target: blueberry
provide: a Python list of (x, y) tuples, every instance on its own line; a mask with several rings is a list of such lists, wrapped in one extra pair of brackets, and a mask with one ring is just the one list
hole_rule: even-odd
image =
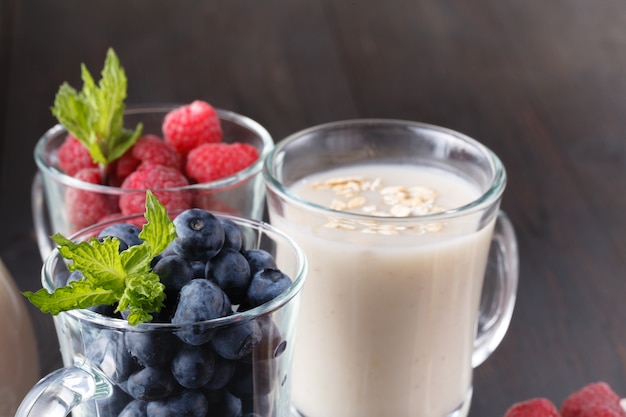
[(215, 357), (214, 370), (213, 374), (210, 380), (202, 387), (203, 391), (211, 391), (223, 388), (229, 383), (233, 376), (235, 371), (236, 363), (235, 361), (228, 360), (216, 355)]
[(227, 388), (230, 392), (242, 399), (251, 399), (268, 394), (272, 391), (276, 373), (276, 366), (273, 360), (259, 360), (252, 363), (237, 362), (235, 373)]
[[(118, 416), (124, 417), (121, 412), (127, 407), (129, 403), (135, 400), (123, 391), (121, 390), (119, 386), (114, 385), (112, 394), (108, 397), (96, 400), (95, 401), (100, 416)], [(131, 417), (134, 415), (128, 413), (125, 417)]]
[(275, 269), (266, 269), (257, 272), (253, 277), (247, 291), (247, 298), (251, 306), (258, 306), (267, 302), (275, 298), (289, 288), (292, 282), (288, 276), (279, 270)]
[(275, 261), (272, 255), (268, 252), (262, 249), (250, 249), (243, 252), (249, 264), (252, 276), (254, 276), (256, 273), (265, 269), (278, 269)]
[(125, 333), (125, 340), (126, 346), (131, 355), (143, 366), (154, 367), (162, 366), (169, 363), (176, 351), (178, 339), (172, 333), (161, 331), (129, 331)]
[(174, 223), (178, 237), (172, 243), (174, 250), (180, 255), (191, 261), (198, 260), (207, 260), (213, 257), (219, 252), (223, 245), (225, 238), (224, 230), (219, 219), (209, 212), (201, 209), (190, 209), (182, 212), (174, 219)]
[(117, 383), (125, 381), (134, 370), (134, 361), (125, 346), (124, 339), (124, 334), (118, 331), (103, 329), (99, 333), (95, 341), (88, 345), (86, 353), (87, 358), (103, 372), (112, 382)]
[(182, 287), (190, 281), (193, 277), (193, 269), (191, 263), (182, 257), (177, 255), (163, 256), (153, 267), (153, 272), (159, 276), (161, 282), (166, 287), (165, 291), (168, 297), (172, 297), (180, 291)]
[(210, 412), (210, 417), (237, 417), (241, 416), (242, 406), (242, 401), (232, 394), (225, 390), (217, 390), (206, 394), (208, 400)]
[(224, 218), (220, 218), (220, 221), (224, 229), (225, 235), (225, 240), (222, 248), (227, 248), (232, 249), (236, 251), (240, 251), (243, 247), (244, 241), (244, 236), (243, 232), (239, 226), (233, 221), (229, 219)]
[(147, 406), (147, 413), (148, 417), (206, 417), (208, 410), (208, 400), (199, 390), (183, 390), (164, 400), (150, 402)]
[(171, 373), (167, 370), (157, 368), (147, 367), (134, 373), (129, 377), (126, 385), (126, 389), (129, 394), (136, 399), (147, 401), (161, 400), (169, 396), (175, 390), (176, 383)]
[[(133, 400), (127, 404), (125, 408), (119, 413), (118, 417), (147, 417), (147, 402), (139, 400)], [(115, 416), (117, 414), (110, 414), (111, 416)]]
[(200, 346), (184, 345), (173, 358), (171, 364), (171, 370), (174, 377), (182, 387), (193, 389), (202, 387), (212, 378), (215, 367), (215, 356), (212, 350), (207, 347), (207, 345)]
[(133, 246), (142, 244), (143, 240), (139, 237), (139, 233), (142, 231), (135, 225), (127, 223), (119, 223), (111, 225), (105, 228), (98, 234), (98, 239), (106, 236), (115, 237), (124, 242), (129, 246)]
[(175, 324), (184, 325), (176, 331), (177, 336), (185, 342), (194, 345), (200, 345), (207, 342), (213, 335), (214, 329), (202, 324), (192, 324), (195, 323), (210, 320), (228, 315), (232, 312), (231, 308), (231, 304), (225, 293), (221, 290), (217, 284), (205, 279), (195, 279), (188, 283), (181, 289), (179, 302), (171, 322)]
[(255, 349), (261, 340), (261, 330), (255, 320), (251, 320), (222, 328), (218, 330), (211, 340), (212, 345), (217, 354), (224, 358), (234, 360), (240, 359), (247, 355)]
[(244, 301), (245, 295), (251, 279), (250, 268), (246, 259), (240, 252), (226, 248), (210, 260), (207, 265), (206, 272), (206, 277), (215, 281), (224, 292), (226, 293), (233, 304), (239, 304)]

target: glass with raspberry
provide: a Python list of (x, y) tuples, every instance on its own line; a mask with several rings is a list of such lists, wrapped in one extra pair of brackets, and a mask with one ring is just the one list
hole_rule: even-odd
[(57, 232), (67, 235), (99, 222), (119, 216), (144, 213), (145, 191), (150, 188), (169, 210), (182, 210), (193, 207), (228, 213), (254, 219), (263, 218), (265, 191), (260, 173), (263, 161), (273, 146), (272, 138), (262, 126), (247, 117), (228, 111), (214, 108), (204, 101), (197, 100), (189, 104), (180, 106), (168, 105), (128, 109), (124, 112), (124, 125), (131, 129), (141, 123), (143, 128), (140, 136), (133, 146), (112, 162), (105, 164), (95, 163), (88, 150), (59, 123), (44, 134), (35, 147), (34, 157), (39, 173), (34, 182), (32, 196), (34, 221), (41, 254), (44, 259), (52, 247), (49, 236)]

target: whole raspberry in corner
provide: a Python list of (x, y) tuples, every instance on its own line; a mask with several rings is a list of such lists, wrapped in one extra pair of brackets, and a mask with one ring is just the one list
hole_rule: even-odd
[(561, 412), (562, 417), (626, 417), (626, 413), (620, 404), (620, 398), (606, 382), (597, 382), (588, 385), (573, 393), (563, 401)]
[(554, 403), (545, 398), (533, 398), (528, 400), (514, 404), (506, 411), (504, 417), (561, 417)]
[[(111, 214), (118, 210), (118, 204), (117, 197), (104, 194), (93, 191), (89, 191), (72, 187), (68, 187), (65, 197), (65, 205), (68, 217), (74, 226), (74, 231), (76, 231), (96, 223), (102, 218)], [(102, 180), (101, 174), (98, 168), (84, 168), (76, 173), (75, 178), (81, 181), (93, 184), (100, 184)]]
[(89, 152), (81, 142), (72, 135), (68, 134), (62, 145), (58, 148), (57, 155), (61, 170), (70, 176), (75, 176), (82, 168), (94, 168), (98, 166), (93, 160)]
[(259, 158), (259, 154), (256, 148), (251, 145), (242, 143), (214, 143), (201, 145), (193, 150), (188, 154), (185, 171), (188, 176), (200, 183), (208, 182), (227, 177), (236, 173), (250, 166)]
[(146, 190), (150, 189), (167, 210), (183, 210), (191, 207), (193, 196), (190, 190), (167, 190), (167, 189), (183, 187), (190, 184), (181, 172), (176, 169), (160, 165), (155, 165), (147, 163), (142, 163), (137, 169), (125, 179), (121, 186), (122, 189), (139, 190), (142, 192), (132, 193), (126, 193), (121, 196), (119, 202), (119, 206), (123, 215), (142, 213), (145, 211)]
[(220, 121), (215, 110), (208, 102), (197, 100), (191, 103), (172, 110), (165, 117), (162, 125), (162, 129), (165, 141), (173, 147), (179, 152), (184, 155), (199, 145), (206, 143), (216, 143), (222, 141), (222, 130)]

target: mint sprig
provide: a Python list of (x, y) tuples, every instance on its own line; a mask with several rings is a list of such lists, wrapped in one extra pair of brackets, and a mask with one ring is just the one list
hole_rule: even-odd
[(139, 235), (143, 242), (119, 252), (120, 241), (116, 238), (107, 237), (101, 240), (94, 238), (82, 242), (76, 243), (57, 233), (52, 238), (58, 245), (59, 252), (68, 262), (68, 270), (82, 272), (83, 279), (71, 282), (67, 286), (57, 288), (51, 293), (44, 289), (34, 292), (23, 292), (29, 301), (43, 312), (55, 315), (63, 311), (86, 308), (103, 304), (112, 305), (117, 304), (116, 312), (127, 311), (129, 324), (134, 325), (152, 320), (152, 314), (161, 310), (165, 299), (164, 286), (160, 281), (158, 275), (151, 271), (150, 265), (153, 258), (164, 250), (176, 237), (175, 227), (165, 208), (149, 189), (147, 192), (145, 217), (147, 221)]
[(141, 123), (133, 130), (124, 129), (123, 124), (127, 86), (127, 79), (124, 71), (114, 50), (110, 48), (107, 52), (101, 79), (97, 86), (92, 76), (85, 65), (81, 63), (81, 75), (83, 82), (83, 89), (79, 92), (66, 82), (61, 85), (56, 95), (54, 104), (51, 110), (59, 122), (88, 149), (93, 160), (98, 164), (105, 165), (121, 157), (138, 139), (141, 135), (143, 127)]

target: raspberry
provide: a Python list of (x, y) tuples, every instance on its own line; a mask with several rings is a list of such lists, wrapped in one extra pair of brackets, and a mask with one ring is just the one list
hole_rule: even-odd
[(507, 411), (503, 417), (561, 417), (555, 405), (549, 400), (545, 398), (533, 398), (528, 400), (514, 404)]
[(180, 170), (182, 169), (182, 155), (177, 152), (174, 148), (157, 136), (152, 134), (148, 134), (141, 137), (130, 150), (117, 160), (115, 171), (115, 175), (120, 183), (138, 167), (143, 162), (155, 165), (161, 165), (166, 166)]
[[(111, 214), (118, 210), (117, 197), (84, 190), (69, 186), (67, 190), (65, 198), (65, 203), (69, 220), (73, 223), (75, 230), (78, 230), (96, 223), (102, 218)], [(100, 184), (102, 179), (101, 174), (98, 168), (84, 168), (76, 173), (75, 178), (81, 181), (94, 184)]]
[(193, 150), (188, 154), (185, 172), (191, 178), (199, 182), (208, 182), (227, 177), (236, 173), (246, 168), (254, 163), (259, 157), (258, 151), (252, 145), (241, 143), (225, 144), (227, 143), (203, 144)]
[(204, 101), (197, 100), (189, 104), (170, 111), (165, 117), (162, 126), (165, 141), (182, 154), (185, 155), (194, 148), (205, 143), (216, 143), (221, 141), (222, 137), (222, 131), (219, 119), (213, 107)]
[(57, 156), (61, 170), (70, 176), (75, 176), (77, 172), (84, 168), (94, 168), (98, 166), (92, 159), (87, 149), (75, 137), (70, 134), (68, 134), (65, 140), (58, 150)]
[(606, 382), (597, 382), (588, 385), (573, 393), (563, 402), (561, 409), (561, 413), (563, 417), (622, 417), (626, 416), (626, 412), (620, 407), (620, 398), (611, 388)]
[(189, 184), (184, 175), (176, 169), (160, 165), (155, 165), (147, 163), (142, 163), (137, 170), (128, 176), (122, 184), (121, 188), (136, 190), (141, 190), (141, 192), (125, 194), (120, 197), (119, 205), (123, 215), (138, 213), (143, 213), (145, 210), (145, 190), (149, 189), (153, 191), (158, 200), (169, 210), (182, 210), (190, 208), (193, 196), (189, 190), (162, 191), (168, 189), (182, 187)]

